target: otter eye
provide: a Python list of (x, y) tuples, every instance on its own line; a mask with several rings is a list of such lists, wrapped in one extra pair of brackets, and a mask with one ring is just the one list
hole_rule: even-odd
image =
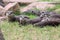
[(34, 13), (34, 11), (31, 12)]

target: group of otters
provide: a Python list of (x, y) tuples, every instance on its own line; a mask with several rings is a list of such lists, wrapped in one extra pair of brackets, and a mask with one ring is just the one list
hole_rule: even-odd
[(13, 12), (11, 11), (6, 12), (10, 15), (8, 15), (8, 20), (12, 22), (17, 21), (19, 22), (19, 25), (23, 25), (32, 24), (34, 26), (38, 26), (43, 27), (47, 25), (56, 26), (60, 24), (60, 14), (58, 14), (55, 12), (46, 12), (42, 11), (41, 13), (41, 11), (35, 12), (37, 11), (33, 11), (31, 12), (35, 15), (37, 15), (37, 17), (32, 19), (31, 20), (28, 16), (24, 15), (15, 16)]
[[(31, 24), (35, 26), (38, 26), (43, 27), (47, 25), (56, 26), (60, 24), (60, 14), (58, 14), (55, 12), (41, 11), (43, 12), (34, 10), (29, 10), (26, 12), (31, 12), (35, 15), (37, 15), (37, 17), (33, 19), (30, 19), (28, 16), (24, 15), (15, 16), (13, 12), (12, 11), (8, 11), (7, 10), (6, 15), (8, 15), (8, 21), (15, 22), (13, 21), (18, 21), (20, 25), (21, 24), (22, 25)], [(0, 5), (4, 7), (4, 5), (2, 1), (3, 0), (0, 0)]]

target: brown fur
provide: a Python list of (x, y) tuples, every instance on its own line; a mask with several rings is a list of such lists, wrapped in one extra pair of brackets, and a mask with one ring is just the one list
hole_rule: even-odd
[[(44, 26), (48, 25), (55, 26), (60, 24), (60, 19), (58, 18), (50, 18), (46, 20), (44, 18), (42, 21), (35, 24), (33, 25), (38, 26)], [(43, 22), (43, 20), (44, 20), (44, 21)]]

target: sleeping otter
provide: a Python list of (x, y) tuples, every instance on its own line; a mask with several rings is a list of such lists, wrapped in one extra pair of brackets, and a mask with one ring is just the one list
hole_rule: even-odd
[(47, 25), (56, 26), (60, 24), (60, 19), (59, 18), (55, 18), (52, 17), (48, 18), (41, 20), (42, 21), (35, 24), (34, 25), (34, 26), (38, 26), (42, 27)]

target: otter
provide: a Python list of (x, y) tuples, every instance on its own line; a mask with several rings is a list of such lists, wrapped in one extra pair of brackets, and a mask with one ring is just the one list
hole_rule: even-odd
[(34, 26), (38, 26), (43, 27), (47, 25), (56, 26), (60, 24), (60, 19), (59, 18), (55, 18), (52, 17), (48, 18), (41, 20), (42, 21), (35, 24), (34, 25)]

